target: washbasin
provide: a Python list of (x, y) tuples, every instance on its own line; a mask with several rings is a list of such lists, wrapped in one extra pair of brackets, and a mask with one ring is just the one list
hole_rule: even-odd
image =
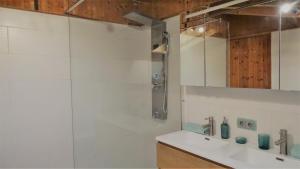
[(194, 146), (200, 148), (204, 151), (215, 151), (215, 150), (227, 145), (228, 143), (224, 141), (216, 139), (203, 135), (200, 135), (194, 136), (198, 138), (196, 139), (195, 139), (193, 134), (189, 134), (185, 140), (188, 145)]
[(246, 148), (231, 156), (231, 158), (238, 161), (246, 164), (253, 167), (254, 168), (300, 168), (300, 162), (299, 160), (284, 156), (280, 156), (275, 154), (266, 152), (252, 148)]
[(208, 136), (195, 133), (191, 132), (183, 131), (179, 131), (181, 132), (169, 135), (168, 134), (168, 139), (172, 142), (177, 143), (180, 145), (184, 145), (198, 149), (202, 151), (208, 152), (215, 151), (215, 150), (227, 145), (228, 143), (224, 141), (212, 138)]

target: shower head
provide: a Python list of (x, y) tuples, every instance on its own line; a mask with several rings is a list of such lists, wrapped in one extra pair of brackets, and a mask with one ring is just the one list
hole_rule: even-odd
[(160, 54), (166, 54), (167, 52), (167, 45), (165, 44), (161, 44), (163, 45), (160, 45), (156, 48), (152, 50), (153, 53)]
[(147, 16), (141, 14), (137, 12), (131, 12), (127, 14), (123, 16), (123, 17), (127, 19), (138, 23), (144, 25), (148, 26), (152, 26), (158, 24), (165, 23), (163, 22), (158, 20)]
[(127, 19), (143, 25), (151, 27), (151, 43), (153, 47), (152, 53), (159, 54), (164, 54), (164, 55), (168, 53), (168, 46), (169, 36), (167, 32), (166, 31), (166, 23), (163, 21), (158, 20), (141, 14), (137, 12), (131, 12), (127, 14), (123, 16), (123, 17)]

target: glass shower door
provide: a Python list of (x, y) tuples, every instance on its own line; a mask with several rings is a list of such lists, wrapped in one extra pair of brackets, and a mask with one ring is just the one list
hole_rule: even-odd
[(173, 131), (180, 130), (181, 123), (180, 102), (179, 67), (179, 17), (174, 17), (167, 21), (171, 35), (171, 48), (173, 44), (173, 47), (170, 54), (169, 81), (169, 115), (168, 120), (164, 121), (152, 119), (152, 101), (151, 70), (151, 29), (146, 27), (138, 29), (123, 25), (74, 18), (70, 18), (71, 73), (72, 83), (73, 120), (74, 134), (74, 152), (76, 168), (155, 168), (155, 136)]

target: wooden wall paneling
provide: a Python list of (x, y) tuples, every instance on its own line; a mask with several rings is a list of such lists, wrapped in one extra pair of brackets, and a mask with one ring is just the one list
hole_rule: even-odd
[(250, 88), (254, 88), (255, 86), (256, 77), (257, 71), (257, 67), (258, 63), (257, 62), (257, 58), (259, 58), (259, 56), (257, 56), (258, 52), (256, 51), (256, 47), (257, 47), (255, 43), (252, 43), (256, 41), (251, 38), (247, 38), (248, 41), (249, 39), (249, 55), (250, 55), (249, 59), (249, 63), (248, 67), (249, 71), (248, 78), (249, 76), (248, 87)]
[(240, 41), (236, 40), (232, 40), (230, 44), (230, 77), (230, 87), (239, 87), (239, 58), (241, 51), (240, 45)]
[(249, 79), (248, 80), (249, 68), (248, 69), (249, 61), (249, 40), (248, 38), (244, 40), (246, 41), (239, 41), (241, 42), (241, 46), (239, 47), (243, 50), (240, 51), (239, 62), (239, 72), (240, 70), (239, 77), (239, 81), (240, 86), (238, 87), (246, 88), (248, 87), (248, 83)]
[(262, 69), (263, 64), (261, 60), (262, 56), (262, 53), (260, 52), (263, 52), (260, 47), (261, 47), (261, 39), (256, 38), (258, 37), (255, 37), (251, 38), (246, 38), (250, 40), (249, 48), (251, 48), (250, 52), (251, 50), (250, 56), (252, 59), (254, 63), (254, 72), (253, 76), (254, 76), (253, 82), (253, 86), (248, 86), (251, 88), (255, 88), (255, 87), (259, 88), (263, 88), (262, 87), (260, 83), (261, 79)]
[(268, 49), (264, 51), (266, 51), (266, 55), (265, 53), (264, 58), (266, 66), (263, 68), (267, 69), (265, 71), (265, 76), (264, 78), (268, 80), (263, 82), (265, 82), (265, 84), (264, 85), (269, 89), (273, 88), (272, 87), (272, 55), (271, 50), (272, 52), (271, 46), (272, 46), (271, 42), (272, 44), (271, 34), (269, 34), (267, 38), (267, 43), (266, 41), (265, 48)]
[(271, 89), (271, 34), (266, 34), (268, 35), (257, 36), (238, 39), (231, 40), (230, 47), (230, 86), (237, 88), (262, 88)]

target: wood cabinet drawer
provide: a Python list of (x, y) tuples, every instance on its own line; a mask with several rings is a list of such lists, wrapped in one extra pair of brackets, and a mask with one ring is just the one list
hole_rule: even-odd
[(161, 143), (157, 143), (157, 167), (161, 169), (169, 168), (183, 168), (181, 169), (188, 168), (207, 168), (205, 169), (212, 168), (230, 168), (203, 158), (184, 151), (174, 147)]

